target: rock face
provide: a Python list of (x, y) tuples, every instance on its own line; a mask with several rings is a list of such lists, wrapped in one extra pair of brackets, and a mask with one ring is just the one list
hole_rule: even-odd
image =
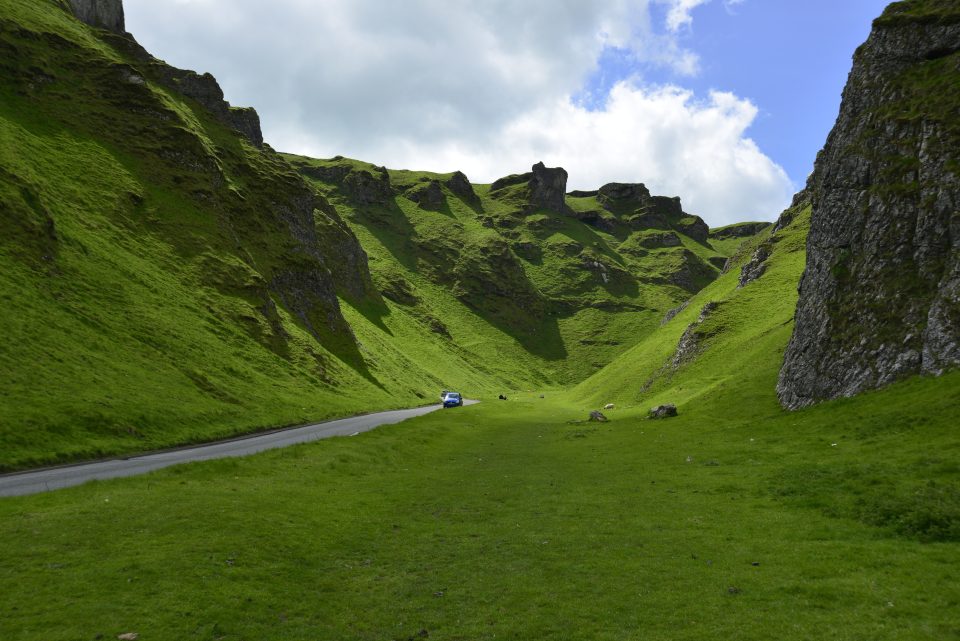
[(449, 190), (454, 194), (472, 203), (477, 203), (479, 199), (475, 192), (471, 183), (465, 174), (460, 171), (455, 171), (445, 183)]
[(125, 33), (125, 21), (122, 0), (69, 0), (70, 6), (75, 16), (84, 23), (97, 28), (102, 28), (120, 34)]
[(746, 222), (732, 225), (715, 230), (710, 232), (709, 237), (717, 239), (742, 238), (753, 236), (771, 226), (772, 223), (766, 222)]
[(772, 252), (770, 245), (765, 243), (759, 246), (754, 252), (749, 262), (742, 267), (738, 284), (738, 288), (741, 288), (757, 279), (765, 273), (767, 266), (766, 262)]
[(641, 183), (609, 183), (604, 185), (593, 194), (604, 207), (609, 209), (617, 203), (623, 201), (634, 202), (640, 204), (646, 203), (651, 197), (649, 190)]
[[(336, 157), (343, 162), (330, 166), (298, 166), (298, 171), (305, 176), (337, 184), (350, 201), (357, 205), (386, 205), (392, 200), (395, 194), (388, 171), (385, 167), (372, 167), (372, 171), (361, 167), (355, 167), (351, 162)], [(423, 185), (416, 186), (405, 195), (411, 200), (420, 204), (427, 203), (427, 209), (433, 204), (438, 208), (442, 205), (443, 193), (437, 181), (431, 181)]]
[(192, 71), (178, 69), (157, 61), (155, 68), (161, 81), (167, 86), (200, 103), (221, 122), (242, 134), (257, 147), (261, 147), (263, 143), (259, 117), (255, 109), (233, 107), (225, 100), (223, 92), (216, 78), (208, 73), (199, 74)]
[(524, 174), (512, 175), (499, 179), (491, 185), (491, 192), (496, 192), (515, 185), (526, 185), (526, 193), (527, 208), (531, 210), (544, 209), (560, 213), (569, 213), (568, 207), (565, 202), (567, 177), (567, 171), (560, 167), (554, 168), (547, 168), (541, 161), (532, 166), (532, 171)]
[(407, 199), (417, 203), (422, 209), (433, 210), (440, 210), (445, 201), (444, 195), (438, 180), (431, 180), (407, 190), (404, 195)]
[(566, 210), (565, 197), (568, 174), (562, 167), (548, 168), (540, 161), (532, 167), (532, 176), (529, 183), (531, 191), (531, 203), (552, 211), (562, 212)]
[(960, 363), (960, 129), (957, 124), (960, 93), (960, 10), (955, 3), (900, 2), (890, 5), (876, 22), (866, 43), (858, 49), (844, 93), (838, 120), (818, 158), (806, 191), (813, 205), (805, 272), (801, 281), (794, 333), (787, 349), (777, 388), (781, 405), (791, 409), (881, 386), (917, 373), (938, 374)]
[[(123, 37), (111, 37), (111, 44), (126, 53), (137, 62), (137, 68), (127, 67), (124, 80), (128, 83), (141, 84), (147, 79), (154, 81), (197, 102), (213, 115), (219, 122), (240, 133), (255, 146), (263, 147), (263, 140), (259, 116), (253, 108), (232, 107), (225, 99), (223, 92), (216, 78), (208, 73), (199, 74), (190, 70), (184, 70), (173, 67), (151, 55), (129, 34), (123, 33), (121, 28), (120, 33)], [(116, 0), (116, 4), (122, 16), (122, 7), (120, 0)], [(114, 5), (110, 0), (97, 0), (101, 3)]]
[(597, 201), (608, 211), (626, 214), (624, 219), (633, 229), (674, 229), (702, 243), (707, 241), (710, 229), (700, 217), (683, 212), (680, 197), (652, 196), (643, 183), (607, 183), (597, 191)]
[(711, 313), (717, 309), (719, 303), (712, 301), (704, 304), (696, 321), (687, 327), (681, 337), (671, 362), (671, 366), (676, 369), (690, 362), (700, 353), (703, 341), (711, 335), (702, 331), (701, 326)]

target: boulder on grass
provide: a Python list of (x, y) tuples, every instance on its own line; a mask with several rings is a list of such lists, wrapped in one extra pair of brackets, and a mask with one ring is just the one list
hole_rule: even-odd
[(589, 421), (594, 422), (607, 422), (609, 419), (603, 415), (599, 410), (595, 410), (590, 412)]
[(615, 405), (613, 403), (609, 403), (604, 406), (605, 411), (606, 410), (609, 410), (614, 409)]
[(653, 419), (657, 419), (677, 416), (678, 414), (676, 406), (672, 404), (664, 404), (651, 409), (649, 413), (649, 418)]

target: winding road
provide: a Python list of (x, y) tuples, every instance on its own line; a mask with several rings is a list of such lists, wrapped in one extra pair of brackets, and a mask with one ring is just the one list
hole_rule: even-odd
[[(244, 456), (271, 449), (337, 436), (351, 436), (388, 424), (393, 424), (440, 409), (440, 404), (408, 409), (387, 411), (357, 416), (199, 445), (132, 456), (0, 475), (0, 497), (33, 494), (78, 485), (94, 479), (102, 480), (137, 475), (177, 464), (221, 458)], [(476, 404), (477, 400), (464, 400), (465, 405)]]

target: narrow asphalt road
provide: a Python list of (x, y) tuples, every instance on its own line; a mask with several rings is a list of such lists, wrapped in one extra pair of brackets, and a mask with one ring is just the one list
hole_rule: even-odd
[[(109, 479), (136, 475), (178, 464), (219, 458), (245, 456), (263, 451), (335, 436), (346, 436), (368, 431), (382, 425), (396, 423), (440, 409), (440, 404), (410, 409), (387, 411), (341, 419), (201, 445), (134, 456), (0, 475), (0, 497), (33, 494), (81, 484), (94, 479)], [(479, 401), (465, 400), (464, 405), (471, 405)]]

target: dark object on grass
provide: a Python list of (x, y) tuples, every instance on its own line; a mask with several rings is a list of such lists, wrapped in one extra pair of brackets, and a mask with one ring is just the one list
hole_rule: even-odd
[(665, 404), (651, 409), (649, 413), (649, 418), (655, 419), (671, 417), (676, 417), (678, 413), (675, 405), (671, 404)]
[(596, 422), (607, 422), (608, 420), (600, 411), (596, 410), (590, 412), (589, 421)]
[(734, 586), (730, 586), (727, 590), (729, 594), (739, 594), (742, 590), (738, 587)]
[(501, 395), (498, 396), (499, 400), (507, 400), (507, 398), (506, 396), (501, 394)]

